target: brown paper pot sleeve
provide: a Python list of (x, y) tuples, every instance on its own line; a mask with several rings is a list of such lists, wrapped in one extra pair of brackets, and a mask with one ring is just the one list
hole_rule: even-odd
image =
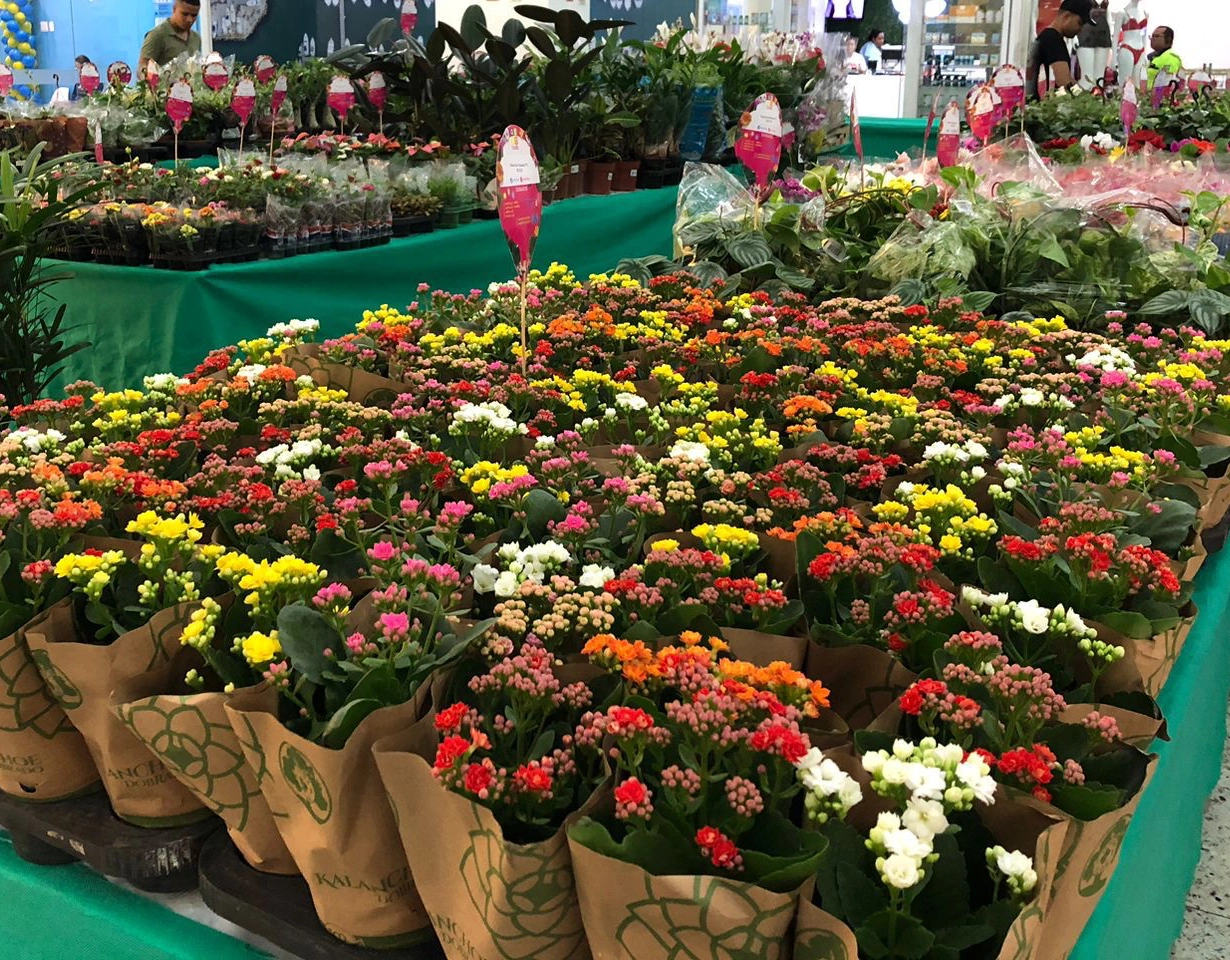
[(804, 671), (808, 677), (821, 680), (829, 690), (832, 710), (846, 722), (853, 731), (868, 728), (887, 710), (895, 706), (901, 693), (917, 680), (917, 676), (885, 651), (875, 647), (864, 645), (828, 647), (810, 643)]
[[(235, 846), (248, 864), (258, 871), (277, 874), (298, 874), (298, 869), (288, 851), (258, 783), (255, 771), (249, 766), (242, 747), (226, 715), (224, 704), (235, 695), (216, 692), (179, 694), (153, 693), (144, 678), (118, 687), (112, 697), (115, 712), (139, 740), (161, 759), (169, 772), (206, 806), (222, 819)], [(253, 688), (250, 694), (271, 711), (277, 707), (277, 692), (268, 688)]]
[(395, 816), (414, 880), (448, 960), (586, 960), (590, 955), (583, 929), (564, 826), (545, 842), (523, 845), (508, 842), (492, 811), (442, 787), (433, 775), (426, 757), (432, 754), (436, 738), (430, 718), (404, 733), (377, 742), (374, 755)]
[[(595, 852), (569, 838), (569, 845), (584, 926), (594, 960), (732, 960), (749, 957), (758, 960), (788, 960), (791, 948), (789, 936), (801, 893), (778, 894), (754, 885), (712, 876), (653, 876), (637, 866)], [(810, 890), (810, 880), (802, 889)]]
[(371, 747), (376, 741), (411, 725), (420, 714), (427, 687), (422, 687), (421, 696), (405, 704), (377, 709), (361, 722), (341, 749), (330, 749), (299, 736), (287, 729), (255, 692), (234, 696), (223, 707), (258, 779), (263, 794), (278, 823), (282, 838), (308, 885), (319, 920), (332, 935), (348, 943), (377, 948), (391, 948), (421, 940), (430, 923), (413, 883), (393, 814), (386, 800)]
[(117, 686), (140, 677), (161, 689), (174, 689), (187, 666), (174, 654), (183, 649), (179, 639), (195, 605), (183, 604), (158, 612), (148, 623), (103, 646), (78, 642), (70, 605), (66, 602), (50, 609), (46, 618), (26, 633), (30, 653), (48, 686), (82, 736), (96, 764), (116, 816), (139, 826), (160, 827), (198, 821), (210, 815), (195, 795), (172, 776), (161, 761), (125, 725), (111, 710), (111, 693)]
[(1142, 690), (1154, 698), (1162, 690), (1194, 624), (1198, 608), (1191, 602), (1181, 611), (1182, 619), (1173, 627), (1146, 640), (1134, 640), (1102, 624), (1090, 621), (1088, 625), (1096, 630), (1099, 640), (1125, 647), (1126, 655), (1107, 670), (1100, 684), (1100, 690)]
[(25, 631), (47, 619), (50, 613), (44, 612), (24, 627), (0, 640), (0, 791), (26, 800), (47, 801), (61, 799), (86, 791), (98, 783), (99, 774), (82, 736), (69, 721), (61, 705), (48, 689), (31, 655), (25, 639)]
[[(1021, 954), (1021, 960), (1046, 960), (1068, 956), (1101, 898), (1118, 863), (1123, 842), (1132, 817), (1156, 770), (1158, 759), (1153, 756), (1141, 788), (1126, 805), (1093, 821), (1081, 821), (1068, 817), (1056, 808), (1024, 794), (1014, 793), (1010, 801), (1002, 796), (996, 805), (1024, 807), (1052, 817), (1064, 817), (1067, 827), (1057, 857), (1045, 873), (1039, 867), (1039, 897), (1045, 896), (1046, 907), (1031, 952)], [(1011, 954), (1003, 960), (1017, 960)]]

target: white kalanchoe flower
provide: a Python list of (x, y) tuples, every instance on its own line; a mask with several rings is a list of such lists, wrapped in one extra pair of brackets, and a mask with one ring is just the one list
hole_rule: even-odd
[(824, 824), (832, 816), (843, 819), (848, 811), (862, 799), (862, 791), (857, 782), (840, 768), (832, 759), (824, 757), (823, 752), (813, 746), (795, 765), (799, 780), (807, 792), (804, 798), (805, 809), (810, 819)]
[(615, 577), (615, 572), (612, 567), (595, 564), (589, 564), (584, 567), (578, 580), (580, 586), (600, 589), (609, 581)]
[(632, 412), (637, 412), (647, 409), (649, 405), (646, 399), (634, 393), (620, 393), (615, 396), (614, 402), (615, 406), (620, 409)]
[(993, 877), (997, 879), (1002, 878), (1006, 880), (1013, 895), (1019, 898), (1023, 898), (1033, 891), (1036, 886), (1038, 878), (1033, 866), (1033, 859), (1019, 851), (1009, 851), (998, 845), (987, 849), (986, 856), (988, 867)]
[(898, 854), (894, 854), (886, 858), (877, 860), (877, 867), (885, 884), (899, 890), (909, 889), (918, 884), (922, 877), (918, 861), (910, 857)]
[(700, 463), (707, 464), (710, 459), (710, 450), (705, 444), (695, 441), (686, 441), (682, 440), (675, 443), (668, 452), (668, 457), (685, 459)]
[(1021, 619), (1022, 627), (1026, 632), (1037, 635), (1046, 633), (1049, 627), (1050, 609), (1043, 606), (1033, 599), (1015, 603), (1016, 611)]

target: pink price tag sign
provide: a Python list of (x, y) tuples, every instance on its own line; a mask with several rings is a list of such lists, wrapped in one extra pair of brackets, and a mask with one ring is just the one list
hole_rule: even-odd
[(418, 13), (416, 0), (403, 0), (401, 7), (400, 20), (401, 29), (404, 35), (409, 36), (413, 31), (417, 25), (418, 17)]
[(256, 89), (254, 81), (249, 78), (243, 78), (237, 83), (231, 105), (233, 110), (240, 119), (242, 126), (247, 124), (256, 104)]
[(1136, 85), (1134, 80), (1128, 80), (1123, 93), (1120, 111), (1120, 117), (1124, 128), (1125, 140), (1131, 135), (1132, 129), (1136, 122), (1139, 112), (1138, 98)]
[(181, 131), (184, 124), (191, 118), (193, 109), (193, 94), (191, 85), (184, 81), (178, 81), (172, 85), (166, 106), (167, 115), (171, 119), (177, 134)]
[(81, 88), (87, 95), (91, 95), (98, 90), (101, 82), (101, 77), (97, 65), (88, 62), (81, 65), (79, 69), (79, 84)]
[(160, 82), (160, 69), (155, 60), (151, 59), (146, 65), (146, 79), (151, 89), (156, 90)]
[(327, 102), (329, 107), (341, 115), (343, 120), (354, 105), (356, 97), (353, 85), (349, 78), (340, 75), (334, 77), (330, 82), (327, 95)]
[(1189, 90), (1194, 94), (1198, 94), (1203, 90), (1211, 88), (1215, 86), (1214, 81), (1209, 73), (1202, 70), (1195, 72), (1189, 76), (1187, 83)]
[(944, 112), (940, 125), (940, 131), (937, 142), (937, 157), (942, 167), (954, 166), (958, 162), (960, 146), (961, 122), (961, 110), (955, 99), (950, 101)]
[(992, 79), (992, 84), (1002, 100), (1003, 109), (1007, 117), (1011, 117), (1025, 103), (1025, 78), (1020, 69), (1010, 64), (1005, 64), (996, 70)]
[(224, 63), (215, 61), (205, 64), (202, 73), (205, 84), (213, 91), (221, 90), (229, 81), (229, 74)]
[(972, 102), (967, 100), (968, 117), (967, 121), (974, 135), (985, 143), (989, 140), (995, 124), (995, 102), (990, 88), (982, 84), (976, 91), (972, 98)]
[(287, 97), (288, 85), (287, 77), (284, 75), (279, 75), (275, 81), (271, 97), (271, 112), (276, 115), (279, 112)]
[(774, 95), (766, 93), (756, 98), (740, 119), (735, 151), (737, 157), (754, 177), (759, 186), (766, 187), (770, 177), (779, 166), (782, 146), (782, 122), (780, 105)]
[(388, 94), (387, 83), (383, 74), (379, 71), (373, 71), (369, 76), (367, 82), (367, 91), (368, 99), (378, 112), (383, 112), (387, 103)]
[(10, 67), (6, 64), (0, 63), (0, 96), (7, 97), (14, 85), (14, 74)]
[(532, 145), (522, 128), (512, 124), (503, 132), (498, 146), (496, 172), (500, 222), (519, 273), (523, 273), (528, 270), (540, 230), (543, 208), (538, 159)]
[(132, 77), (132, 73), (131, 69), (127, 63), (122, 61), (115, 61), (108, 68), (107, 74), (109, 83), (115, 87), (126, 87), (131, 81)]
[(277, 67), (276, 63), (272, 57), (268, 55), (259, 55), (254, 62), (254, 70), (257, 81), (263, 84), (273, 80), (277, 72)]

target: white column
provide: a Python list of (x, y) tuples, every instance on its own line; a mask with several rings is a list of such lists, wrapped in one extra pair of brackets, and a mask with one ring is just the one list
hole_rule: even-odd
[(1006, 0), (1007, 6), (1005, 18), (1005, 43), (1002, 62), (1011, 63), (1024, 70), (1035, 34), (1035, 27), (1038, 11), (1038, 0)]
[(924, 13), (924, 0), (911, 0), (909, 22), (906, 33), (906, 56), (903, 93), (902, 116), (906, 118), (915, 118), (918, 113), (919, 98), (924, 50), (926, 43), (926, 37)]
[(201, 0), (198, 22), (202, 54), (206, 56), (213, 52), (212, 27), (212, 17), (211, 0)]

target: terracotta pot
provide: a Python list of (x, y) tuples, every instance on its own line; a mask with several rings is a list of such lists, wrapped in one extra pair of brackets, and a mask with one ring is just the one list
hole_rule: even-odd
[(612, 192), (629, 192), (637, 190), (639, 169), (642, 163), (638, 160), (622, 160), (615, 163), (611, 186)]
[(585, 177), (585, 192), (594, 195), (606, 195), (611, 192), (615, 166), (615, 162), (602, 162), (590, 160), (588, 166)]

